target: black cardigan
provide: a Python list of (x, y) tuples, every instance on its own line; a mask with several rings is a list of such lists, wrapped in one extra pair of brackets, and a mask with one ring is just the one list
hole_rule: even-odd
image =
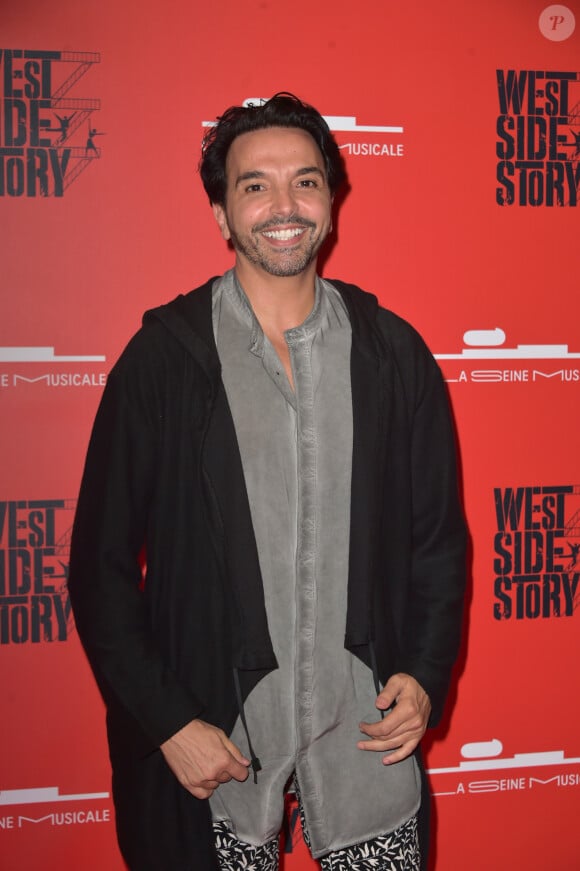
[[(221, 377), (211, 318), (211, 280), (199, 289), (145, 314), (143, 325), (112, 370), (95, 420), (76, 514), (71, 550), (69, 589), (78, 630), (106, 703), (118, 835), (122, 852), (132, 871), (203, 871), (217, 868), (212, 842), (208, 803), (194, 798), (176, 781), (157, 747), (196, 716), (230, 731), (238, 715), (232, 670), (237, 667), (244, 697), (277, 664), (269, 635), (257, 553), (236, 436)], [(457, 494), (455, 449), (444, 385), (437, 365), (416, 332), (407, 323), (377, 305), (376, 297), (334, 280), (348, 308), (352, 329), (351, 374), (354, 427), (348, 601), (345, 646), (371, 666), (371, 644), (375, 649), (381, 683), (398, 670), (413, 675), (428, 693), (432, 704), (431, 726), (439, 720), (459, 642), (465, 577), (465, 529)]]

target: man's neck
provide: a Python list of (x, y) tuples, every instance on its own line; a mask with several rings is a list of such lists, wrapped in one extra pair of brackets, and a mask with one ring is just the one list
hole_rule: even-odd
[(284, 277), (273, 276), (253, 269), (244, 268), (238, 261), (235, 268), (236, 275), (264, 332), (268, 335), (274, 334), (281, 335), (287, 330), (300, 325), (305, 321), (314, 307), (316, 274), (315, 265), (299, 275)]

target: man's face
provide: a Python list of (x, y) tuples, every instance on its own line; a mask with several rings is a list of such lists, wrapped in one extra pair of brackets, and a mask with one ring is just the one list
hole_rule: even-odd
[(262, 270), (273, 276), (293, 276), (301, 274), (310, 267), (314, 270), (319, 249), (331, 228), (331, 196), (328, 186), (323, 157), (310, 134), (300, 129), (275, 127), (242, 134), (235, 139), (230, 147), (226, 163), (227, 187), (225, 206), (213, 205), (214, 213), (224, 238), (233, 242), (239, 267)]

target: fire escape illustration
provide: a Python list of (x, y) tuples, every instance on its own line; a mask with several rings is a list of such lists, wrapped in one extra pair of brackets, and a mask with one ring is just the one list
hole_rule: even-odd
[[(568, 124), (574, 140), (574, 142), (567, 145), (573, 149), (569, 161), (573, 170), (575, 179), (580, 163), (580, 100), (571, 109), (568, 116)], [(579, 186), (577, 182), (576, 186), (577, 194)], [(568, 200), (565, 204), (568, 205)]]
[[(565, 524), (565, 535), (567, 539), (580, 539), (580, 507)], [(578, 543), (569, 541), (569, 546), (571, 550), (570, 557), (570, 562), (566, 568), (571, 575), (580, 571), (580, 544)], [(580, 589), (578, 589), (574, 597), (574, 611), (580, 607)], [(580, 485), (574, 485), (573, 491), (573, 495), (580, 496)]]
[[(68, 581), (69, 560), (72, 531), (72, 524), (56, 542), (54, 552), (62, 569), (62, 574), (56, 575), (51, 575), (53, 580), (62, 580), (62, 584), (56, 590), (65, 604), (68, 599), (67, 581)], [(77, 499), (65, 499), (63, 509), (73, 511), (76, 509)], [(69, 612), (67, 622), (67, 637), (74, 628), (74, 621), (71, 610)]]
[[(58, 118), (62, 115), (68, 122), (61, 126), (62, 134), (53, 144), (61, 157), (65, 149), (70, 154), (62, 187), (66, 190), (90, 164), (95, 159), (101, 158), (101, 150), (94, 145), (94, 137), (100, 133), (92, 127), (90, 119), (92, 112), (100, 110), (101, 105), (99, 99), (72, 98), (67, 96), (72, 87), (90, 70), (93, 64), (100, 62), (100, 54), (93, 52), (61, 52), (60, 61), (75, 64), (74, 69), (61, 85), (54, 92), (51, 99), (51, 108)], [(66, 143), (74, 133), (86, 124), (87, 130), (86, 147), (70, 146)]]

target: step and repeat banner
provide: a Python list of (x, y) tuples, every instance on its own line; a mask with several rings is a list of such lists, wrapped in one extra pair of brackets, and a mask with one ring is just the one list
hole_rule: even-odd
[[(324, 275), (358, 283), (418, 328), (437, 357), (449, 387), (460, 447), (463, 495), (472, 538), (466, 633), (444, 724), (425, 741), (434, 812), (433, 867), (442, 871), (580, 868), (576, 833), (580, 794), (580, 706), (576, 668), (580, 591), (580, 465), (578, 455), (580, 379), (579, 232), (580, 132), (580, 4), (550, 5), (543, 0), (469, 0), (361, 1), (355, 5), (297, 0), (289, 7), (258, 0), (220, 0), (204, 6), (180, 0), (3, 1), (0, 13), (0, 189), (2, 297), (0, 323), (1, 478), (0, 499), (0, 661), (3, 703), (0, 754), (0, 868), (4, 871), (123, 871), (115, 839), (103, 707), (76, 634), (67, 592), (70, 531), (90, 427), (108, 372), (145, 310), (195, 286), (233, 263), (207, 205), (197, 170), (200, 142), (207, 125), (228, 106), (289, 89), (320, 109), (335, 132), (347, 165), (350, 189), (339, 205), (334, 242), (323, 260)], [(290, 803), (285, 826), (284, 869), (304, 871), (315, 867), (302, 841), (296, 808)]]

